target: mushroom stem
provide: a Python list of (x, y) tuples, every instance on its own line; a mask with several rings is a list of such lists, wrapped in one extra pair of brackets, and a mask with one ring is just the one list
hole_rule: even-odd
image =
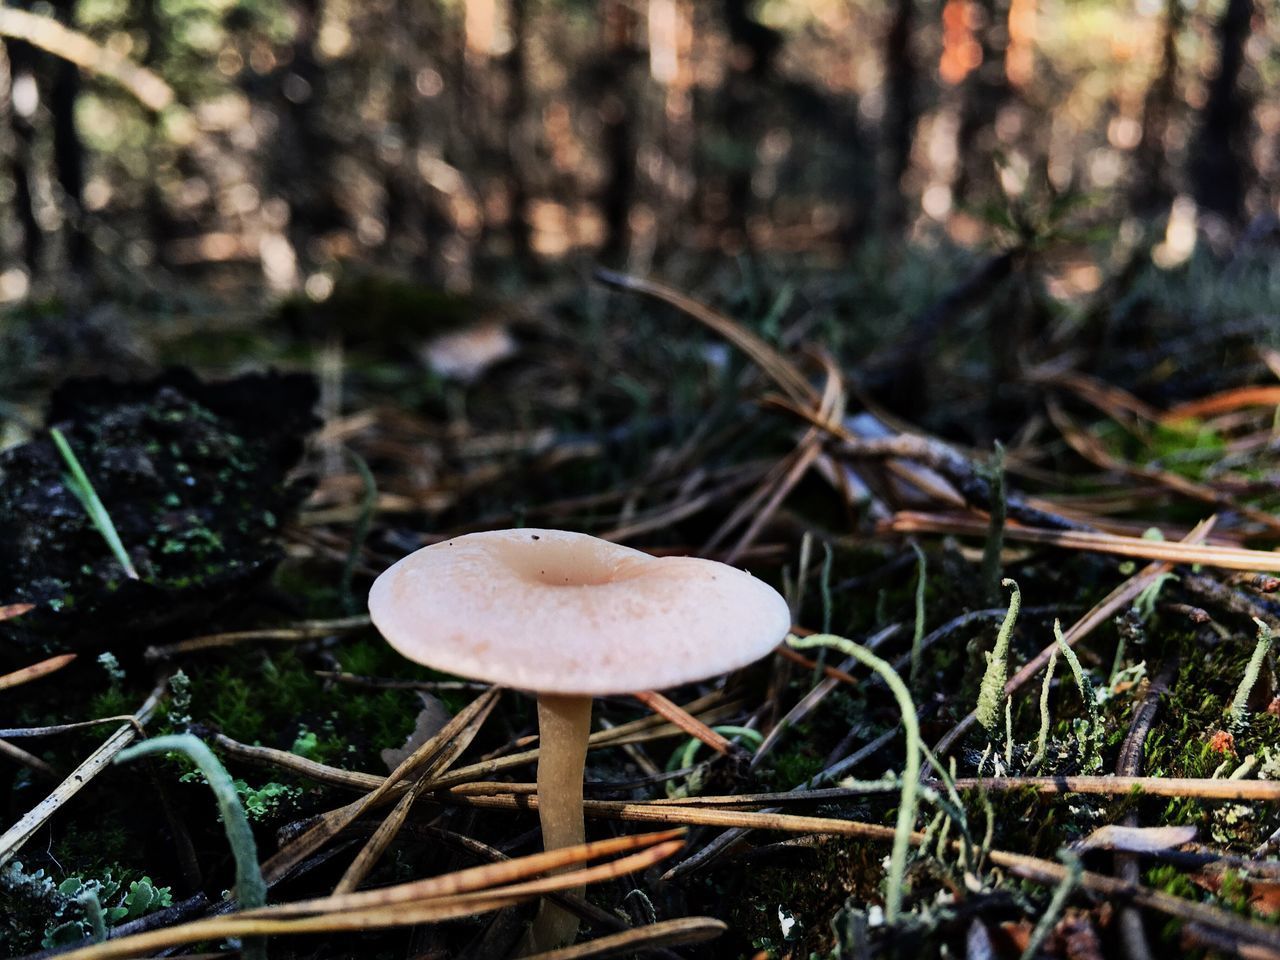
[[(539, 735), (539, 756), (537, 774), (538, 809), (545, 851), (573, 846), (585, 842), (583, 791), (585, 759), (590, 728), (592, 698), (587, 696), (540, 694), (538, 698)], [(520, 952), (526, 954), (552, 949), (571, 943), (576, 935), (580, 918), (544, 899)]]

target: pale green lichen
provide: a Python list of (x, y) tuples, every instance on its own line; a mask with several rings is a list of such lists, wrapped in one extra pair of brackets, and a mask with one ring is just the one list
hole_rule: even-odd
[(1084, 703), (1087, 717), (1079, 730), (1082, 757), (1086, 770), (1095, 770), (1101, 766), (1100, 740), (1101, 732), (1101, 721), (1092, 683), (1075, 652), (1066, 641), (1061, 626), (1060, 620), (1056, 619), (1053, 627), (1057, 648), (1069, 665), (1079, 693)]
[(927, 583), (927, 567), (925, 555), (917, 544), (912, 542), (911, 546), (917, 558), (917, 578), (915, 596), (915, 622), (910, 657), (910, 670), (909, 677), (910, 685), (913, 690), (918, 689), (922, 658), (922, 642), (925, 631), (925, 599)]
[(1005, 453), (1003, 445), (996, 441), (991, 461), (982, 471), (990, 483), (989, 526), (982, 562), (982, 582), (988, 598), (994, 600), (998, 595), (997, 584), (1007, 585), (1008, 581), (1000, 581), (1000, 561), (1003, 548), (1005, 522), (1007, 511), (1005, 477)]
[(1011, 588), (1012, 592), (1007, 613), (999, 630), (994, 648), (985, 655), (987, 665), (982, 679), (975, 713), (978, 723), (992, 736), (996, 736), (1002, 713), (1008, 672), (1008, 656), (1012, 633), (1017, 621), (1021, 600), (1020, 589), (1014, 580), (1007, 578), (1002, 581), (1003, 586)]
[(1051, 717), (1049, 703), (1052, 680), (1056, 669), (1058, 651), (1056, 646), (1051, 653), (1042, 683), (1039, 702), (1040, 714), (1040, 725), (1037, 737), (1037, 748), (1029, 764), (1029, 769), (1033, 771), (1037, 769), (1044, 760), (1046, 754), (1048, 737), (1051, 725)]
[(1270, 627), (1262, 620), (1254, 618), (1257, 629), (1257, 641), (1244, 675), (1239, 685), (1229, 708), (1230, 723), (1233, 727), (1240, 728), (1247, 724), (1247, 703), (1252, 690), (1257, 680), (1273, 639)]
[(901, 911), (906, 862), (916, 815), (916, 797), (919, 785), (922, 746), (916, 709), (906, 686), (890, 664), (862, 646), (842, 637), (821, 633), (804, 639), (789, 635), (786, 642), (795, 649), (807, 649), (819, 646), (833, 648), (854, 659), (880, 676), (892, 693), (901, 712), (906, 745), (901, 794), (887, 880), (885, 916), (888, 923), (894, 923)]
[[(229, 844), (233, 852), (236, 868), (235, 898), (243, 908), (251, 909), (265, 904), (267, 888), (259, 867), (256, 843), (234, 782), (222, 764), (203, 741), (190, 734), (177, 734), (152, 738), (122, 751), (116, 758), (115, 763), (127, 762), (138, 757), (156, 753), (178, 752), (186, 755), (200, 770), (214, 793)], [(264, 942), (255, 939), (245, 941), (243, 952), (251, 960), (265, 960), (266, 954)]]

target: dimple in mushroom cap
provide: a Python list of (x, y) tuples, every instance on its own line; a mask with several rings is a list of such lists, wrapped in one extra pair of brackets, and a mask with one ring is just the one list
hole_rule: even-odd
[(469, 534), (419, 550), (393, 565), (375, 581), (368, 600), (372, 619), (389, 643), (407, 658), (442, 671), (512, 687), (558, 694), (599, 695), (672, 687), (729, 671), (759, 659), (783, 639), (790, 626), (789, 610), (777, 591), (748, 574), (721, 563), (693, 558), (656, 557), (583, 534), (555, 530), (523, 529)]

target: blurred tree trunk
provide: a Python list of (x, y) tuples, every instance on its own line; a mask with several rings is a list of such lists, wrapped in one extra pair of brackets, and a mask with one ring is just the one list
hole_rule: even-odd
[[(469, 103), (463, 105), (465, 135), (459, 149), (472, 154), (471, 172), (477, 185), (482, 211), (478, 252), (483, 259), (516, 257), (522, 264), (529, 264), (531, 239), (528, 217), (524, 120), (527, 103), (526, 76), (527, 0), (508, 0), (500, 7), (496, 0), (467, 0), (465, 6), (466, 72)], [(505, 27), (506, 46), (499, 45), (500, 27)]]
[(607, 0), (602, 11), (603, 55), (593, 72), (598, 83), (599, 118), (602, 125), (602, 146), (607, 172), (601, 198), (601, 205), (606, 233), (601, 259), (610, 265), (621, 266), (627, 255), (630, 239), (629, 219), (636, 189), (636, 144), (633, 128), (636, 117), (632, 92), (634, 67), (641, 57), (636, 37), (640, 26), (635, 11), (623, 0)]
[(1144, 100), (1141, 136), (1134, 158), (1135, 177), (1131, 190), (1131, 201), (1134, 209), (1141, 214), (1150, 215), (1168, 207), (1175, 193), (1168, 162), (1165, 139), (1175, 108), (1177, 78), (1179, 66), (1177, 43), (1184, 21), (1183, 0), (1166, 0), (1161, 35), (1161, 61), (1158, 73), (1149, 87)]
[(346, 223), (336, 196), (332, 167), (334, 148), (332, 137), (321, 127), (321, 106), (325, 100), (326, 76), (316, 56), (316, 44), (321, 14), (321, 0), (295, 0), (291, 8), (296, 23), (290, 59), (277, 72), (276, 118), (278, 123), (271, 159), (273, 168), (272, 189), (287, 200), (290, 211), (288, 230), (290, 244), (300, 264), (307, 257), (312, 241)]
[(528, 215), (529, 196), (523, 159), (530, 148), (525, 127), (525, 116), (528, 104), (526, 66), (528, 0), (508, 0), (508, 28), (512, 44), (501, 62), (506, 81), (503, 121), (508, 185), (509, 228), (514, 256), (523, 264), (532, 264)]
[(900, 233), (906, 222), (906, 202), (903, 190), (903, 178), (909, 168), (916, 120), (915, 81), (917, 68), (913, 61), (910, 47), (915, 16), (914, 0), (896, 0), (889, 28), (885, 40), (885, 106), (881, 155), (882, 169), (880, 192), (880, 225), (888, 238)]
[(970, 0), (970, 8), (978, 11), (979, 23), (974, 32), (981, 49), (981, 63), (967, 74), (963, 83), (959, 126), (957, 134), (957, 175), (952, 189), (955, 203), (962, 204), (983, 193), (983, 185), (991, 182), (993, 175), (992, 159), (998, 144), (995, 127), (997, 116), (1011, 94), (1006, 72), (1009, 0)]
[(725, 88), (722, 93), (724, 108), (723, 133), (739, 148), (732, 151), (739, 159), (730, 164), (726, 186), (727, 206), (725, 224), (730, 234), (736, 234), (745, 246), (749, 238), (746, 227), (752, 204), (752, 181), (756, 163), (756, 153), (761, 133), (757, 106), (783, 39), (779, 32), (760, 23), (752, 15), (752, 0), (722, 0), (722, 13), (732, 45)]
[(24, 262), (29, 276), (36, 277), (39, 273), (44, 244), (44, 236), (36, 217), (33, 178), (32, 154), (35, 132), (31, 114), (25, 112), (15, 100), (15, 92), (20, 84), (34, 84), (36, 52), (29, 44), (15, 40), (5, 41), (7, 78), (4, 108), (12, 137), (11, 149), (8, 153), (8, 168), (14, 184), (13, 208), (21, 231)]
[[(50, 93), (50, 109), (53, 121), (54, 155), (57, 178), (65, 208), (68, 264), (74, 274), (82, 276), (88, 273), (91, 257), (91, 248), (85, 224), (83, 201), (84, 173), (84, 152), (75, 121), (75, 109), (81, 85), (79, 67), (58, 57), (53, 63), (53, 80)], [(56, 0), (54, 9), (57, 19), (68, 26), (75, 28), (75, 0)]]
[[(146, 121), (149, 128), (147, 152), (149, 167), (144, 193), (145, 216), (148, 224), (149, 240), (153, 243), (157, 260), (162, 263), (166, 262), (171, 240), (178, 236), (178, 225), (165, 202), (161, 186), (163, 164), (170, 152), (163, 133), (158, 114), (148, 112)], [(146, 38), (146, 48), (140, 60), (142, 65), (163, 75), (160, 64), (164, 57), (168, 36), (167, 26), (161, 13), (159, 0), (141, 0), (139, 6), (138, 25)]]
[(1249, 35), (1253, 8), (1253, 0), (1228, 0), (1217, 25), (1219, 53), (1218, 70), (1210, 83), (1192, 156), (1192, 174), (1195, 198), (1200, 208), (1217, 214), (1232, 223), (1240, 223), (1244, 217), (1245, 194), (1251, 170), (1247, 141), (1249, 114), (1248, 102), (1239, 82), (1244, 63), (1244, 47)]

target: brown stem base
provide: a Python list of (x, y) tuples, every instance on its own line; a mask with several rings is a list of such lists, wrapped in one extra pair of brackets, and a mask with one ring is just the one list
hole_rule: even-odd
[[(592, 705), (591, 697), (544, 695), (538, 698), (539, 732), (539, 758), (537, 774), (538, 809), (542, 830), (544, 851), (579, 845), (586, 840), (583, 810), (583, 787), (585, 760)], [(579, 917), (544, 899), (536, 918), (517, 951), (519, 957), (571, 944), (575, 938), (579, 924)], [(582, 894), (582, 889), (568, 892)]]

